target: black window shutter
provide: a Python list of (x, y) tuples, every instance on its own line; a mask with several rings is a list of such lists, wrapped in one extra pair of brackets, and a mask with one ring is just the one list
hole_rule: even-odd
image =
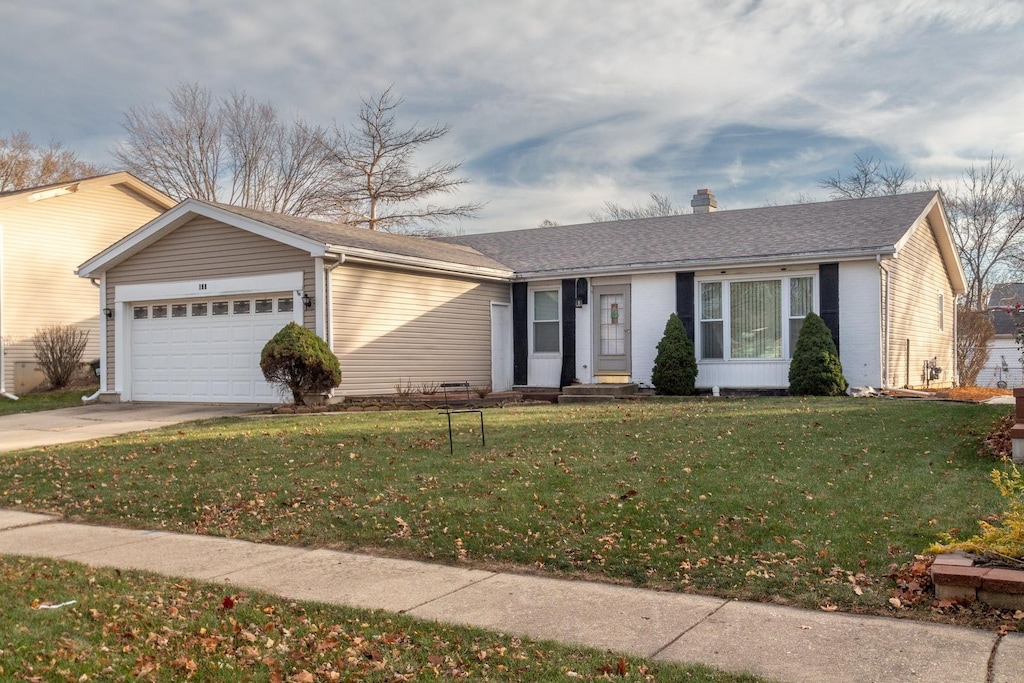
[(682, 321), (690, 340), (695, 340), (695, 313), (694, 272), (679, 272), (675, 273), (676, 281), (676, 314)]
[(831, 332), (838, 352), (840, 344), (839, 289), (839, 264), (835, 263), (819, 264), (819, 284), (820, 298), (819, 305), (821, 317)]
[(518, 386), (526, 386), (528, 382), (528, 283), (512, 283), (513, 347), (513, 383)]
[(576, 310), (575, 306), (576, 294), (576, 279), (563, 279), (561, 284), (562, 350), (562, 363), (560, 381), (560, 387), (569, 386), (575, 378), (576, 354)]

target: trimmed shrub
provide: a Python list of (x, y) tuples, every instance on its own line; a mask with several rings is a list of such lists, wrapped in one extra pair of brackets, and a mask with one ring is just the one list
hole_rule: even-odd
[(33, 341), (36, 358), (51, 388), (59, 389), (68, 385), (80, 368), (83, 355), (89, 336), (89, 331), (80, 329), (72, 325), (54, 325), (37, 330)]
[(807, 315), (803, 322), (790, 367), (789, 376), (789, 394), (797, 395), (835, 396), (844, 394), (848, 385), (843, 375), (841, 363), (830, 330), (822, 319), (812, 312)]
[(657, 347), (657, 354), (652, 374), (652, 382), (659, 395), (690, 395), (694, 393), (698, 369), (696, 361), (694, 344), (687, 335), (685, 327), (679, 317), (674, 312), (668, 319), (663, 336)]
[(262, 349), (260, 367), (267, 381), (279, 387), (283, 391), (290, 391), (296, 405), (306, 405), (307, 398), (323, 395), (341, 383), (342, 375), (339, 361), (324, 340), (311, 331), (291, 321), (275, 335)]

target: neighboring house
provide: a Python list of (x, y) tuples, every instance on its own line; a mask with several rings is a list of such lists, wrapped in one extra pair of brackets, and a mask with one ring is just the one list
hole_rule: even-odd
[(475, 248), (514, 270), (515, 383), (546, 386), (628, 380), (649, 384), (657, 347), (670, 313), (678, 312), (697, 348), (698, 388), (779, 389), (787, 387), (789, 363), (803, 317), (810, 311), (820, 314), (833, 332), (847, 380), (854, 386), (891, 387), (948, 387), (954, 383), (955, 296), (965, 290), (965, 280), (939, 193), (935, 192), (716, 212), (714, 196), (702, 189), (693, 199), (694, 214), (465, 236), (446, 240)]
[(1016, 328), (1015, 319), (1003, 309), (1014, 306), (1019, 302), (1024, 303), (1024, 283), (1006, 283), (995, 287), (989, 299), (989, 306), (996, 335), (989, 345), (989, 359), (977, 378), (976, 385), (983, 387), (996, 387), (1011, 388), (1024, 386), (1024, 375), (1022, 353), (1016, 342)]
[(104, 393), (123, 400), (262, 401), (276, 398), (255, 367), (261, 345), (284, 323), (293, 319), (322, 335), (342, 361), (341, 396), (392, 393), (396, 387), (463, 379), (498, 390), (514, 386), (559, 387), (574, 382), (633, 382), (649, 385), (658, 342), (670, 313), (678, 312), (697, 346), (699, 388), (786, 389), (790, 359), (803, 318), (809, 311), (820, 313), (834, 334), (848, 381), (856, 387), (940, 387), (954, 384), (955, 296), (965, 290), (964, 279), (939, 194), (931, 192), (855, 200), (716, 212), (714, 197), (705, 189), (695, 195), (693, 215), (554, 227), (426, 240), (188, 200), (80, 266), (79, 275), (101, 279), (104, 304), (115, 312), (106, 325)]
[(345, 395), (389, 394), (401, 386), (415, 389), (455, 377), (481, 387), (511, 385), (511, 359), (492, 362), (492, 349), (503, 349), (503, 339), (511, 337), (509, 269), (471, 249), (443, 243), (188, 199), (80, 266), (80, 276), (100, 279), (104, 307), (113, 310), (113, 318), (103, 321), (105, 374), (101, 377), (101, 395), (126, 400), (262, 403), (280, 401), (279, 393), (264, 381), (258, 363), (263, 344), (290, 320), (306, 326), (325, 339), (341, 360)]
[(35, 361), (33, 339), (38, 329), (57, 324), (75, 325), (91, 333), (84, 360), (99, 358), (99, 292), (94, 284), (75, 276), (75, 268), (84, 260), (175, 205), (173, 200), (130, 174), (121, 172), (29, 189), (0, 193), (0, 393), (12, 395), (33, 389), (44, 380)]

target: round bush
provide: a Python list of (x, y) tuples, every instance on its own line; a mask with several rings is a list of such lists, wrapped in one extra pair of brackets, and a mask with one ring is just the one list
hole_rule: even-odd
[(308, 329), (290, 322), (275, 335), (262, 349), (260, 367), (268, 382), (291, 392), (295, 405), (305, 405), (307, 397), (321, 396), (340, 384), (342, 375), (339, 361), (324, 340)]

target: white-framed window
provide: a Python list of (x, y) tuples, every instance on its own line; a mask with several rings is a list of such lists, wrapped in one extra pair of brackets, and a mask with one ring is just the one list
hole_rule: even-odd
[(701, 351), (700, 358), (705, 359), (724, 359), (724, 331), (723, 300), (722, 296), (723, 282), (701, 282), (700, 287), (700, 323)]
[(559, 289), (531, 289), (530, 296), (531, 352), (535, 354), (558, 354), (561, 349), (561, 328), (559, 298)]
[(801, 274), (778, 277), (753, 276), (746, 278), (704, 280), (698, 283), (698, 300), (699, 321), (697, 346), (700, 360), (783, 360), (791, 357), (805, 316), (815, 309), (816, 278), (812, 275)]
[(789, 358), (792, 358), (806, 314), (814, 312), (814, 277), (806, 277), (796, 277), (789, 280), (790, 303), (789, 312)]

